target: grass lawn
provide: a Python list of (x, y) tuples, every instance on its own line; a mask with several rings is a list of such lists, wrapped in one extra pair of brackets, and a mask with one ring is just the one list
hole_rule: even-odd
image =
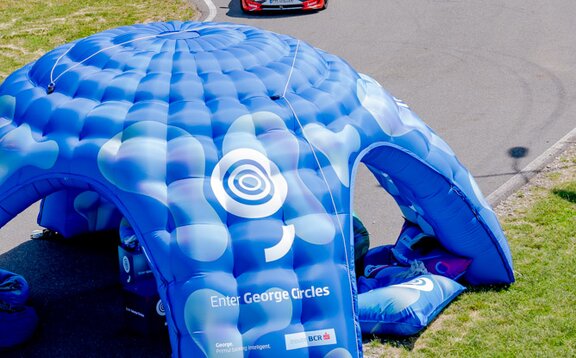
[(196, 14), (190, 2), (186, 0), (134, 0), (130, 1), (122, 0), (0, 0), (0, 54), (0, 84), (10, 73), (31, 61), (35, 60), (48, 51), (62, 44), (108, 29), (120, 26), (146, 22), (170, 20), (193, 20)]
[(366, 357), (417, 356), (445, 357), (449, 356), (472, 357), (576, 357), (576, 287), (574, 283), (576, 276), (576, 146), (563, 157), (558, 160), (554, 170), (540, 175), (536, 181), (516, 194), (497, 208), (510, 244), (513, 256), (517, 282), (506, 288), (495, 289), (485, 288), (470, 289), (450, 305), (420, 336), (402, 340), (375, 339), (365, 343)]

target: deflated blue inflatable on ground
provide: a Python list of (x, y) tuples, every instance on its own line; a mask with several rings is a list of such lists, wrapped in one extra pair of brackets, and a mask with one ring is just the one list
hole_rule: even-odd
[[(113, 206), (131, 225), (150, 261), (166, 311), (174, 356), (244, 356), (355, 357), (361, 355), (361, 337), (354, 270), (352, 196), (357, 165), (362, 161), (399, 205), (406, 219), (425, 233), (438, 239), (445, 250), (471, 261), (464, 276), (470, 284), (507, 283), (514, 281), (510, 251), (496, 217), (483, 197), (470, 173), (459, 163), (451, 149), (403, 103), (386, 93), (376, 81), (353, 70), (345, 61), (291, 37), (237, 24), (171, 22), (129, 26), (106, 31), (57, 48), (9, 76), (0, 87), (0, 222), (1, 226), (35, 201), (59, 193), (96, 193), (98, 197), (84, 198), (82, 204), (101, 199)], [(71, 232), (99, 225), (93, 217), (81, 228), (71, 228)], [(82, 205), (76, 207), (80, 219), (83, 212)]]
[(26, 305), (29, 294), (29, 287), (27, 282), (22, 276), (0, 269), (0, 351), (25, 342), (33, 334), (38, 322), (38, 318), (35, 311), (32, 307)]

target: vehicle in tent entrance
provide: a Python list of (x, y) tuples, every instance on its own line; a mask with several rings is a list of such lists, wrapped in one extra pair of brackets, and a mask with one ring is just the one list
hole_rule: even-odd
[(275, 11), (288, 10), (321, 10), (326, 8), (328, 4), (328, 0), (241, 0), (241, 9), (245, 12)]

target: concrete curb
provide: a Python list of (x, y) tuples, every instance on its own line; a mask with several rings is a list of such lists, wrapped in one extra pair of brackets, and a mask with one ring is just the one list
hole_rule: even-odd
[(547, 150), (531, 162), (519, 173), (518, 173), (511, 178), (487, 197), (487, 201), (494, 207), (520, 188), (526, 184), (548, 164), (562, 153), (572, 144), (576, 143), (576, 128), (575, 128), (562, 138)]

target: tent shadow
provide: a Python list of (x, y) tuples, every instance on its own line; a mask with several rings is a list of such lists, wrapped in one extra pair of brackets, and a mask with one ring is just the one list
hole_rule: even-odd
[(562, 199), (567, 201), (571, 203), (575, 203), (576, 205), (576, 190), (564, 189), (554, 189), (553, 188), (552, 193)]
[(75, 356), (92, 357), (117, 357), (138, 356), (169, 357), (170, 351), (167, 331), (164, 337), (149, 337), (139, 336), (126, 330), (122, 290), (119, 279), (117, 244), (117, 233), (100, 233), (75, 239), (35, 240), (28, 240), (11, 250), (0, 255), (0, 267), (24, 276), (30, 286), (30, 298), (28, 304), (34, 307), (39, 317), (39, 325), (33, 337), (22, 345), (0, 353), (1, 357), (71, 357)]
[(496, 285), (491, 285), (471, 286), (467, 286), (467, 288), (466, 292), (470, 293), (493, 292), (499, 292), (508, 290), (511, 286), (510, 284), (494, 284)]
[(381, 344), (401, 349), (407, 351), (412, 351), (420, 335), (406, 337), (396, 336), (390, 336), (368, 335), (364, 335), (363, 338), (363, 343), (365, 346), (371, 342), (375, 341)]

